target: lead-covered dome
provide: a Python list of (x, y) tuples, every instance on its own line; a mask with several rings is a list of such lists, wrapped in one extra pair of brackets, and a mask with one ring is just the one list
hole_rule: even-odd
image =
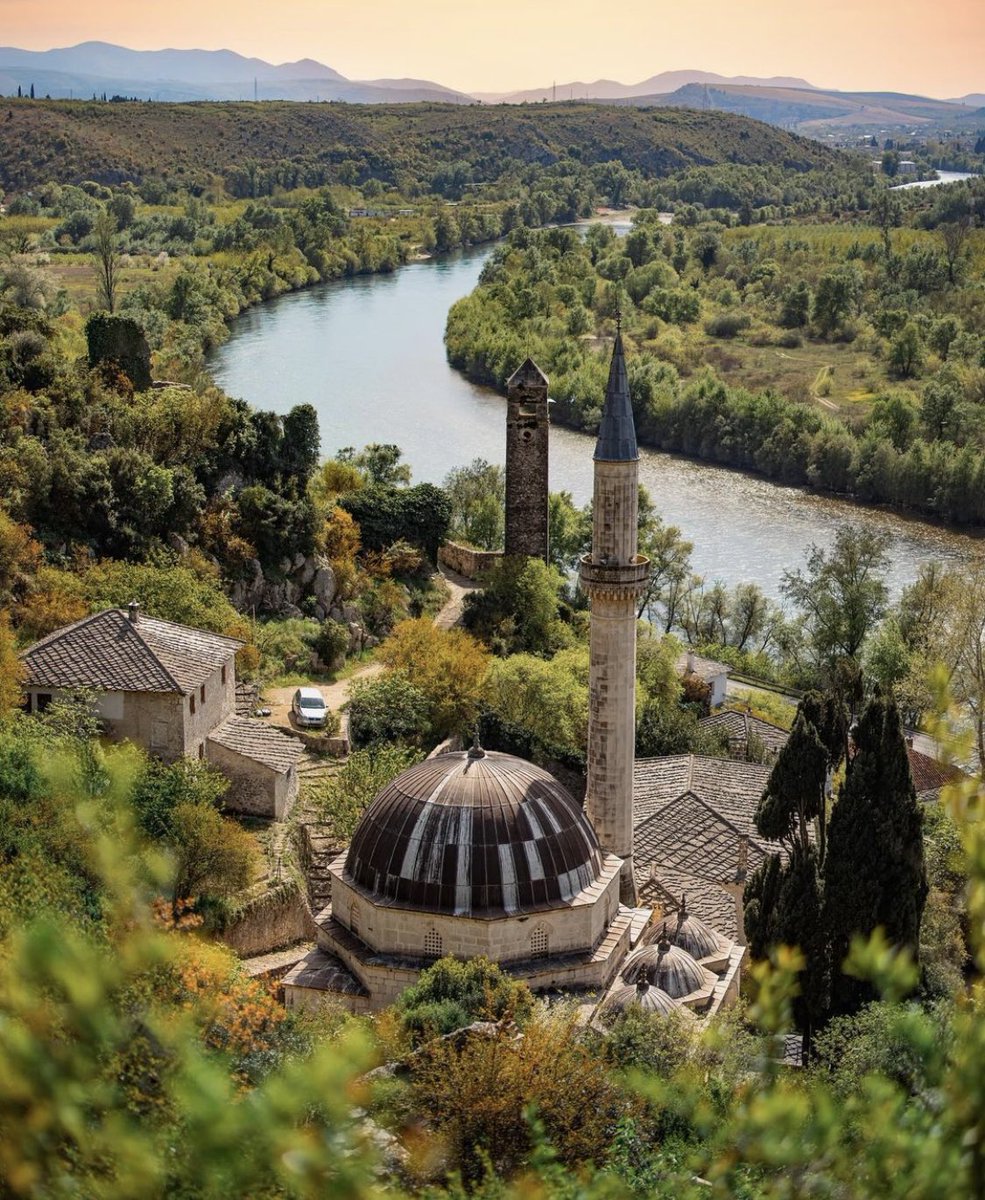
[(562, 906), (599, 879), (603, 856), (593, 829), (570, 794), (547, 772), (517, 757), (474, 748), (469, 752), (440, 755), (407, 769), (377, 795), (361, 819), (347, 855), (344, 877), (378, 903), (398, 903), (412, 908), (458, 915), (493, 915), (546, 906)]

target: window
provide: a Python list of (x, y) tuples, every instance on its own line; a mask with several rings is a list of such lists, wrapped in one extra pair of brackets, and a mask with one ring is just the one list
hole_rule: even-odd
[(224, 664), (221, 668), (221, 684), (225, 685), (227, 678), (227, 669)]
[(200, 700), (204, 705), (206, 698), (206, 689), (204, 683), (200, 688)]
[(190, 697), (190, 712), (193, 716), (196, 711), (196, 699), (194, 693)]
[(442, 936), (432, 927), (425, 936), (424, 941), (424, 953), (426, 957), (440, 958), (442, 954)]
[(200, 760), (204, 760), (204, 742), (198, 744), (198, 757)]
[(34, 711), (39, 713), (45, 711), (52, 701), (52, 694), (46, 693), (39, 693), (35, 695), (34, 706)]
[(542, 926), (540, 926), (532, 932), (530, 939), (530, 947), (531, 957), (537, 959), (546, 958), (549, 953), (549, 936), (547, 930)]
[(357, 902), (353, 902), (350, 907), (349, 914), (349, 927), (351, 932), (358, 935), (360, 924), (360, 909)]

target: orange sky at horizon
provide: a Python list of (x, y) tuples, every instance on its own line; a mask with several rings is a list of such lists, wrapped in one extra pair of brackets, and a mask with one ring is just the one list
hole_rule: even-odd
[(606, 78), (632, 84), (665, 70), (698, 69), (726, 74), (799, 76), (816, 85), (851, 90), (894, 90), (948, 98), (985, 90), (985, 2), (977, 0), (833, 0), (818, 6), (780, 0), (708, 0), (685, 6), (661, 0), (623, 0), (609, 10), (587, 0), (568, 0), (564, 6), (542, 0), (418, 0), (412, 5), (396, 0), (370, 0), (369, 4), (338, 0), (283, 0), (278, 6), (250, 0), (171, 0), (166, 6), (139, 5), (130, 0), (91, 0), (86, 6), (64, 0), (0, 0), (0, 43), (32, 50), (100, 39), (135, 48), (226, 48), (275, 62), (313, 57), (355, 80), (414, 75), (466, 91), (500, 91)]

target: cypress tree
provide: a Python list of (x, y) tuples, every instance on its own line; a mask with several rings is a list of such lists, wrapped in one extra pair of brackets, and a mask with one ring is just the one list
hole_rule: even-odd
[(921, 920), (928, 889), (922, 841), (922, 819), (910, 773), (905, 741), (896, 707), (892, 700), (876, 696), (864, 710), (854, 736), (856, 748), (841, 795), (832, 812), (824, 868), (824, 921), (830, 941), (833, 967), (832, 1004), (834, 1012), (852, 1013), (875, 996), (868, 984), (840, 973), (854, 934), (868, 935), (881, 926), (889, 942), (917, 956)]
[(822, 919), (823, 904), (819, 853), (812, 838), (814, 823), (824, 821), (829, 753), (806, 712), (822, 712), (824, 705), (817, 696), (802, 703), (789, 739), (776, 761), (754, 819), (760, 835), (787, 846), (786, 862), (778, 855), (771, 856), (750, 879), (745, 892), (745, 920), (752, 956), (762, 959), (775, 945), (799, 946), (806, 960), (799, 979), (800, 991), (794, 1003), (794, 1017), (803, 1036), (803, 1059), (808, 1061), (814, 1028), (824, 1019), (828, 1001), (829, 969), (828, 942)]

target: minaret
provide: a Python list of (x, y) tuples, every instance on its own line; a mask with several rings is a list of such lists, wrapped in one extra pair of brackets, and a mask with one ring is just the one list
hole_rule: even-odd
[(586, 812), (604, 849), (624, 859), (620, 893), (623, 903), (636, 904), (636, 889), (633, 871), (633, 776), (635, 749), (636, 625), (637, 604), (648, 574), (649, 561), (638, 554), (638, 453), (621, 334), (621, 324), (618, 320), (603, 413), (594, 456), (593, 550), (580, 561), (580, 582), (591, 601), (589, 711)]
[(548, 559), (548, 483), (549, 447), (548, 379), (529, 357), (508, 380), (506, 474), (505, 554)]

